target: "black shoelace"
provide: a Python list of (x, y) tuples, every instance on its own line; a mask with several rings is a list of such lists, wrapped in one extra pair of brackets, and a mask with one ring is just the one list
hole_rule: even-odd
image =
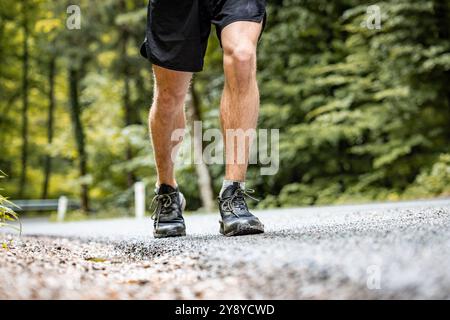
[(152, 200), (150, 205), (150, 209), (154, 209), (153, 213), (151, 217), (152, 219), (156, 221), (156, 229), (157, 227), (158, 229), (159, 225), (160, 216), (163, 214), (169, 213), (167, 209), (172, 207), (173, 201), (172, 197), (176, 195), (178, 195), (178, 191), (176, 191), (166, 194), (156, 195)]
[(255, 201), (259, 202), (260, 200), (250, 195), (254, 193), (254, 190), (250, 189), (246, 189), (244, 190), (239, 188), (234, 191), (234, 192), (231, 196), (223, 200), (221, 204), (221, 209), (226, 212), (230, 212), (237, 217), (239, 217), (239, 216), (235, 209), (237, 208), (241, 210), (248, 210), (247, 204), (245, 200), (245, 196)]

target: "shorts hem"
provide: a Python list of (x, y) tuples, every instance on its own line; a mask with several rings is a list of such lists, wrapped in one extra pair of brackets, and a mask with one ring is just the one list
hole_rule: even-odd
[(186, 72), (192, 72), (190, 73), (200, 72), (204, 69), (202, 68), (191, 68), (179, 66), (172, 65), (167, 63), (162, 63), (153, 59), (149, 57), (150, 58), (146, 58), (154, 65), (167, 69), (175, 71)]
[(227, 26), (232, 23), (241, 21), (252, 22), (260, 23), (264, 20), (264, 16), (260, 17), (262, 18), (244, 18), (234, 17), (228, 20), (220, 26), (220, 31), (221, 31)]
[(203, 67), (197, 68), (185, 67), (168, 63), (164, 63), (159, 61), (151, 55), (150, 51), (148, 47), (148, 43), (144, 41), (143, 46), (145, 49), (145, 56), (141, 50), (141, 55), (146, 59), (152, 64), (163, 68), (175, 71), (186, 72), (190, 72), (194, 73), (197, 72), (201, 72), (203, 69)]

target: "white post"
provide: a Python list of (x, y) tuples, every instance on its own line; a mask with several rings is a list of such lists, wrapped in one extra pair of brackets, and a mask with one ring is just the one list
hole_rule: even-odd
[(66, 196), (62, 196), (58, 199), (58, 203), (57, 220), (59, 222), (63, 222), (64, 220), (68, 205), (68, 199)]
[(136, 182), (134, 186), (135, 194), (135, 214), (137, 219), (141, 219), (144, 218), (145, 214), (145, 186), (144, 182)]

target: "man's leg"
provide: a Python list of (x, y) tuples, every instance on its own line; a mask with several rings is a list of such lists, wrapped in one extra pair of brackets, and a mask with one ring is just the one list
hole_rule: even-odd
[[(224, 52), (224, 62), (225, 84), (221, 102), (221, 123), (224, 137), (226, 157), (226, 176), (219, 197), (219, 207), (221, 215), (220, 232), (227, 236), (243, 235), (260, 233), (264, 232), (264, 227), (257, 217), (249, 212), (245, 199), (248, 195), (244, 186), (252, 137), (248, 131), (255, 131), (257, 122), (259, 109), (259, 94), (256, 79), (256, 48), (262, 25), (254, 22), (235, 22), (225, 27), (221, 33), (222, 44)], [(230, 135), (230, 131), (235, 131), (236, 135)]]
[[(256, 78), (256, 51), (258, 39), (261, 32), (262, 26), (260, 23), (240, 21), (226, 26), (222, 31), (221, 36), (224, 53), (223, 61), (225, 77), (225, 84), (221, 102), (221, 123), (224, 137), (226, 156), (226, 169), (225, 180), (245, 182), (251, 139), (246, 138), (244, 144), (238, 143), (239, 139), (230, 142), (227, 138), (227, 130), (235, 130), (240, 129), (244, 131), (256, 129), (259, 109), (259, 93)], [(239, 158), (239, 154), (244, 154), (244, 161)]]
[(185, 128), (184, 102), (191, 77), (191, 73), (174, 71), (159, 67), (154, 65), (153, 69), (155, 82), (154, 87), (154, 100), (150, 111), (149, 122), (150, 131), (158, 176), (156, 194), (152, 202), (155, 207), (153, 218), (155, 220), (153, 233), (155, 238), (182, 236), (186, 234), (184, 219), (182, 215), (184, 210), (185, 202), (184, 197), (178, 189), (174, 174), (174, 162), (171, 156), (175, 153), (174, 149), (182, 140), (172, 141), (172, 133), (176, 130)]
[(171, 157), (174, 149), (181, 141), (171, 141), (172, 133), (177, 129), (184, 129), (185, 125), (184, 102), (192, 75), (191, 73), (174, 71), (159, 67), (154, 65), (153, 69), (155, 82), (154, 89), (154, 98), (149, 117), (149, 125), (158, 176), (157, 185), (166, 184), (176, 188), (176, 182), (174, 174), (174, 164)]

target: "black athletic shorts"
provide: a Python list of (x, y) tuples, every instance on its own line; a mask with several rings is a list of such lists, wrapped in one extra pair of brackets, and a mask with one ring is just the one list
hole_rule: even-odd
[(266, 15), (265, 8), (266, 0), (149, 0), (147, 22), (146, 37), (140, 51), (142, 55), (156, 65), (166, 68), (179, 71), (196, 72), (202, 70), (204, 57), (211, 28), (211, 24), (215, 24), (217, 35), (220, 42), (220, 34), (224, 27), (233, 22), (240, 21), (247, 21), (262, 22), (264, 27)]

